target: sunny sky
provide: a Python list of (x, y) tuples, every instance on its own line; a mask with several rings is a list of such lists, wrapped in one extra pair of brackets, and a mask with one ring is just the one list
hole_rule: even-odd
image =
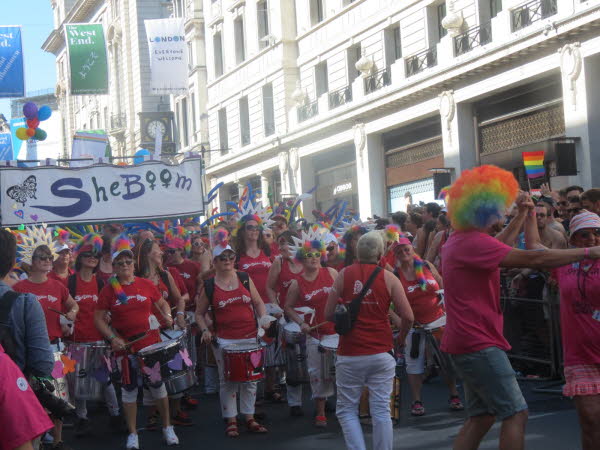
[[(50, 88), (54, 89), (56, 82), (55, 58), (53, 54), (44, 52), (41, 47), (53, 28), (53, 15), (50, 0), (38, 0), (18, 1), (1, 0), (1, 25), (22, 25), (25, 65), (26, 89), (28, 93), (38, 90)], [(0, 99), (0, 113), (4, 114), (7, 119), (11, 118), (10, 107), (10, 99)]]

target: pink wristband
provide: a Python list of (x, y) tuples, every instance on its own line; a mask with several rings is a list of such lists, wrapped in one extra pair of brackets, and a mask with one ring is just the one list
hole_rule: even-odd
[(584, 258), (589, 258), (590, 253), (590, 249), (589, 248), (585, 248), (584, 251)]

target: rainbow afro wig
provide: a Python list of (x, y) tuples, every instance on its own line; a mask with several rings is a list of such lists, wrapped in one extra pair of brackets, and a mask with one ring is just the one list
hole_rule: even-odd
[(88, 233), (81, 238), (77, 243), (73, 251), (77, 257), (80, 253), (89, 252), (100, 255), (102, 250), (103, 244), (103, 239), (99, 234), (95, 233)]
[(485, 165), (468, 170), (464, 170), (460, 177), (451, 187), (447, 195), (448, 207), (448, 212), (453, 228), (460, 231), (476, 229), (485, 229), (492, 225), (503, 217), (506, 209), (512, 204), (518, 194), (519, 186), (512, 173), (498, 167), (490, 165)]

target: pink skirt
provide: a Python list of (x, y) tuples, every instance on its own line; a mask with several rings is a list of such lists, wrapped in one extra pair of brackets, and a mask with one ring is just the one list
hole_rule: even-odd
[(600, 364), (588, 364), (590, 365), (580, 364), (582, 365), (565, 366), (564, 372), (566, 383), (563, 389), (563, 395), (568, 397), (579, 396), (596, 395), (600, 394)]

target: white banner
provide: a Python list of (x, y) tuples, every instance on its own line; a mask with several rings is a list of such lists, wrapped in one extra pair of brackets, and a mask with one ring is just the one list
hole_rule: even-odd
[(54, 224), (152, 220), (166, 218), (203, 215), (203, 209), (201, 158), (190, 158), (177, 165), (169, 165), (155, 160), (134, 166), (98, 165), (75, 169), (52, 167), (20, 168), (0, 167), (0, 208), (2, 226), (15, 226), (39, 223)]
[(185, 40), (184, 22), (183, 18), (144, 20), (148, 40), (151, 74), (151, 83), (150, 90), (153, 95), (185, 94), (188, 89), (188, 59), (187, 46)]

